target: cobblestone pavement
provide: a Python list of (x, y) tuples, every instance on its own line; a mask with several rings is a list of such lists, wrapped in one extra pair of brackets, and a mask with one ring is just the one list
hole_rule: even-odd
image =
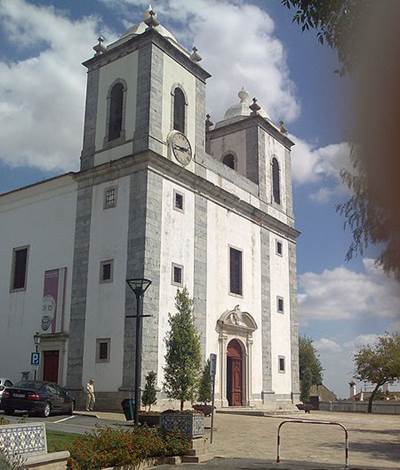
[[(277, 428), (284, 418), (280, 417), (265, 417), (216, 414), (215, 421), (216, 431), (214, 435), (214, 443), (211, 447), (212, 456), (226, 458), (201, 467), (210, 468), (242, 469), (253, 468), (277, 468), (266, 464), (274, 461), (276, 454), (276, 442)], [(295, 418), (311, 420), (338, 421), (349, 430), (350, 452), (350, 464), (360, 468), (371, 467), (400, 468), (400, 416), (384, 415), (372, 415), (348, 413), (313, 412), (309, 415), (301, 414)], [(344, 464), (344, 431), (333, 426), (291, 423), (283, 426), (281, 434), (281, 448), (282, 470), (286, 469), (285, 461), (317, 462), (323, 464), (340, 464)], [(239, 460), (224, 460), (234, 458)], [(295, 468), (305, 468), (303, 465)]]

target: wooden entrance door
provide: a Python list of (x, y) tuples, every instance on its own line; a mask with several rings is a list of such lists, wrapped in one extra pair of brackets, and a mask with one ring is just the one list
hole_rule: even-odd
[(59, 356), (59, 350), (52, 351), (43, 351), (43, 381), (51, 382), (54, 383), (58, 383)]
[(242, 349), (238, 341), (233, 340), (228, 344), (227, 353), (227, 399), (230, 406), (242, 406), (243, 402), (243, 393), (242, 389), (243, 385), (243, 364)]

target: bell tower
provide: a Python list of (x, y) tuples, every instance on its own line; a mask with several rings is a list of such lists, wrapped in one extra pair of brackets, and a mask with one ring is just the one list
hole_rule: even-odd
[(174, 35), (159, 23), (155, 12), (149, 6), (144, 15), (144, 20), (128, 29), (118, 40), (106, 47), (102, 37), (94, 47), (95, 55), (83, 64), (88, 70), (83, 147), (81, 157), (81, 169), (85, 170), (101, 164), (146, 151), (150, 151), (171, 159), (168, 149), (168, 135), (175, 129), (184, 133), (196, 153), (204, 152), (205, 82), (210, 76), (199, 64), (201, 58), (194, 47), (192, 54), (178, 43)]

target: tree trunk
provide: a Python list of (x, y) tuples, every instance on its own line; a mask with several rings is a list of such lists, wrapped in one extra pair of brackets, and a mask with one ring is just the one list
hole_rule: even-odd
[(184, 405), (184, 400), (181, 400), (180, 403), (180, 411), (183, 411)]
[(371, 395), (368, 402), (368, 413), (372, 413), (372, 408), (373, 400), (375, 396), (375, 395), (379, 388), (382, 384), (377, 384), (375, 388), (371, 394)]

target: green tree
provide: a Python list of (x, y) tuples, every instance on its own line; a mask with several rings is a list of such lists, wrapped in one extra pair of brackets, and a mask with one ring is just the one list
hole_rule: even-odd
[(211, 402), (212, 398), (212, 386), (210, 372), (210, 360), (208, 359), (204, 367), (200, 381), (198, 393), (198, 400), (206, 405), (207, 403)]
[[(320, 43), (327, 44), (337, 52), (340, 75), (346, 74), (354, 83), (352, 87), (355, 95), (349, 114), (354, 113), (349, 139), (352, 143), (350, 159), (352, 168), (342, 170), (340, 174), (345, 185), (349, 188), (351, 195), (348, 200), (337, 205), (337, 211), (345, 218), (345, 228), (352, 232), (352, 240), (346, 254), (347, 261), (358, 255), (362, 255), (370, 244), (374, 244), (379, 251), (375, 262), (387, 273), (392, 273), (400, 280), (400, 240), (398, 228), (400, 221), (398, 206), (400, 194), (398, 179), (400, 168), (397, 144), (397, 135), (400, 122), (400, 112), (398, 106), (398, 85), (395, 78), (400, 67), (399, 51), (396, 46), (398, 33), (397, 19), (399, 10), (398, 2), (378, 2), (370, 0), (281, 0), (282, 4), (293, 11), (293, 21), (299, 25), (303, 31), (314, 30)], [(382, 50), (386, 51), (383, 59)], [(369, 115), (374, 117), (372, 123)]]
[(379, 336), (374, 344), (362, 347), (354, 356), (355, 368), (355, 375), (358, 380), (369, 382), (375, 386), (370, 396), (368, 404), (368, 413), (372, 413), (372, 405), (373, 401), (376, 396), (378, 389), (386, 383), (392, 383), (400, 378), (400, 334), (396, 333), (391, 335), (387, 333), (383, 336)]
[(323, 369), (316, 349), (313, 344), (313, 340), (311, 338), (304, 336), (299, 336), (299, 370), (301, 394), (301, 400), (306, 402), (309, 398), (309, 393), (311, 386), (321, 384), (323, 379)]
[(193, 301), (189, 296), (185, 286), (182, 290), (178, 290), (175, 299), (175, 304), (177, 313), (173, 315), (169, 314), (169, 325), (170, 329), (166, 338), (166, 356), (165, 354), (166, 365), (164, 369), (164, 389), (168, 397), (180, 401), (180, 409), (183, 410), (184, 402), (193, 400), (197, 390), (199, 381), (199, 372), (201, 369), (201, 355), (199, 334), (194, 324), (193, 311)]
[(156, 381), (157, 374), (153, 371), (150, 371), (145, 378), (146, 382), (144, 390), (142, 396), (142, 403), (144, 407), (148, 406), (148, 411), (150, 411), (152, 405), (156, 404), (157, 400)]

